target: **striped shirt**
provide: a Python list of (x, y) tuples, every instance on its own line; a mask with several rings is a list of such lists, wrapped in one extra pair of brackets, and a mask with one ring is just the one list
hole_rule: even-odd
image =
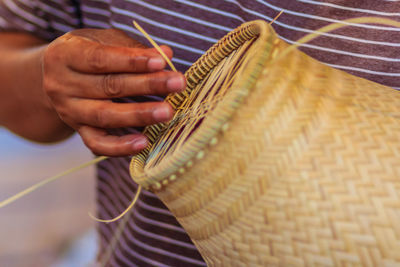
[[(146, 42), (139, 32), (131, 26), (132, 20), (137, 20), (158, 43), (171, 46), (175, 54), (173, 61), (180, 71), (184, 71), (215, 42), (228, 32), (246, 21), (257, 19), (271, 20), (283, 9), (283, 15), (272, 25), (283, 40), (292, 43), (301, 37), (323, 26), (345, 19), (364, 16), (375, 16), (400, 21), (400, 2), (393, 0), (356, 0), (352, 1), (316, 0), (127, 0), (56, 0), (52, 1), (28, 0), (1, 0), (0, 5), (0, 29), (5, 30), (15, 30), (33, 33), (49, 41), (71, 30), (82, 27), (101, 28), (115, 28), (123, 30), (139, 41)], [(119, 226), (119, 222), (108, 224), (99, 224), (98, 229), (101, 242), (99, 261), (104, 259), (108, 266), (205, 266), (204, 262), (189, 238), (174, 217), (154, 194), (145, 191), (130, 214), (125, 225)], [(371, 24), (354, 25), (327, 33), (300, 48), (311, 56), (328, 65), (400, 90), (400, 28)], [(98, 217), (103, 218), (112, 218), (122, 212), (130, 203), (137, 187), (129, 176), (128, 169), (130, 158), (114, 158), (98, 164), (98, 182), (97, 189)], [(105, 257), (114, 235), (118, 237), (110, 257)], [(119, 135), (135, 131), (135, 129), (116, 129), (112, 132)], [(120, 99), (115, 101), (147, 101), (151, 96), (131, 99)], [(118, 228), (122, 230), (121, 235), (116, 234)]]

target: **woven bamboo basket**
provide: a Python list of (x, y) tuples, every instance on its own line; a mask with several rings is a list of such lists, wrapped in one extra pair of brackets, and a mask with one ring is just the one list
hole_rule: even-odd
[(148, 127), (145, 131), (152, 145), (131, 160), (131, 177), (143, 187), (156, 193), (178, 219), (210, 266), (400, 266), (400, 92), (331, 68), (316, 61), (298, 50), (280, 56), (289, 45), (279, 39), (270, 26), (260, 20), (243, 25), (223, 38), (195, 63), (187, 72), (188, 87), (185, 92), (167, 97), (177, 112), (170, 123)]

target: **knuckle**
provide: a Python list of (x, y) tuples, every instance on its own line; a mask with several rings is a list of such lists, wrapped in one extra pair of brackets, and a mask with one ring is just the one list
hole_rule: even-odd
[(111, 128), (112, 125), (111, 124), (109, 118), (110, 113), (107, 109), (101, 108), (95, 112), (94, 122), (98, 127), (103, 128)]
[(42, 57), (42, 68), (43, 72), (42, 77), (42, 87), (45, 92), (51, 97), (57, 95), (59, 90), (60, 82), (57, 76), (57, 74), (59, 71), (57, 67), (60, 61), (60, 56), (57, 56), (57, 53), (53, 51), (49, 51), (52, 50), (48, 47)]
[(126, 34), (123, 30), (117, 29), (113, 28), (115, 29), (106, 29), (105, 31), (111, 34), (122, 35), (126, 35)]
[(122, 88), (122, 79), (120, 76), (116, 75), (108, 74), (109, 75), (104, 75), (102, 80), (101, 87), (104, 93), (107, 97), (115, 97), (121, 94)]
[(73, 112), (65, 103), (61, 103), (61, 101), (54, 101), (53, 104), (55, 110), (60, 119), (69, 126), (74, 129), (77, 129), (79, 124), (77, 119)]
[(59, 94), (58, 85), (57, 81), (48, 76), (44, 76), (42, 80), (42, 87), (44, 91), (50, 98), (54, 98), (58, 96)]
[(68, 41), (75, 38), (75, 33), (80, 31), (81, 29), (77, 30), (75, 30), (68, 32), (63, 35), (59, 37), (54, 41), (59, 42), (57, 41), (62, 42)]
[(154, 94), (160, 95), (168, 93), (167, 89), (167, 85), (168, 77), (169, 79), (168, 73), (158, 73), (149, 77), (146, 80), (143, 85), (147, 92)]
[(69, 42), (72, 37), (69, 33), (67, 33), (57, 38), (47, 45), (45, 49), (45, 55), (46, 55), (51, 59), (57, 59), (62, 58), (66, 54), (64, 50), (69, 46)]
[(107, 66), (107, 64), (105, 60), (104, 59), (104, 52), (101, 45), (95, 45), (88, 49), (87, 48), (86, 57), (86, 61), (88, 65), (91, 70), (98, 71), (100, 72), (105, 70)]
[(147, 56), (143, 54), (135, 48), (134, 48), (128, 57), (127, 60), (128, 65), (129, 65), (132, 72), (139, 72), (144, 71), (142, 70), (146, 68), (147, 60), (148, 62)]
[(145, 126), (154, 123), (151, 113), (146, 107), (143, 107), (143, 110), (139, 109), (136, 108), (134, 111), (135, 117), (134, 115), (135, 124), (139, 125), (140, 126)]
[(68, 120), (69, 114), (64, 108), (59, 108), (58, 107), (57, 112), (61, 119), (65, 120), (63, 121)]
[(154, 86), (157, 88), (157, 92), (164, 94), (166, 93), (170, 93), (168, 90), (168, 81), (175, 76), (171, 76), (171, 73), (163, 72), (165, 73), (161, 73), (161, 75), (159, 75), (155, 81), (155, 82)]
[(63, 53), (57, 53), (57, 45), (51, 44), (44, 49), (44, 52), (42, 57), (43, 67), (44, 71), (48, 71), (49, 68), (55, 63), (60, 62), (62, 54)]
[(144, 77), (141, 83), (142, 90), (145, 94), (149, 94), (152, 93), (152, 92), (154, 88), (154, 83), (155, 81), (149, 77), (146, 77), (145, 79)]
[(42, 86), (45, 91), (48, 92), (54, 89), (54, 83), (53, 79), (49, 77), (46, 75), (44, 75), (42, 79)]

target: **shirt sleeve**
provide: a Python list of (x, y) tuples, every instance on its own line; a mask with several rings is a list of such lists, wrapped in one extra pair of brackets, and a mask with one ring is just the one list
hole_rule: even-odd
[(81, 21), (79, 5), (79, 0), (55, 0), (51, 1), (39, 0), (0, 0), (0, 31), (13, 31), (28, 32), (33, 34), (38, 37), (42, 38), (49, 41), (70, 31), (81, 27), (82, 22)]

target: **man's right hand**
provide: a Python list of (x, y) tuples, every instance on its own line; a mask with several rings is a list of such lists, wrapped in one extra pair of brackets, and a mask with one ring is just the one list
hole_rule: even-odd
[[(111, 98), (145, 95), (166, 95), (170, 93), (182, 91), (185, 87), (185, 80), (182, 74), (164, 70), (166, 63), (155, 49), (146, 48), (119, 30), (102, 30), (84, 29), (70, 32), (53, 41), (43, 51), (41, 63), (42, 67), (42, 89), (48, 98), (46, 104), (58, 114), (62, 121), (79, 133), (87, 147), (95, 154), (113, 156), (123, 156), (137, 153), (147, 146), (147, 139), (142, 134), (133, 134), (120, 137), (109, 135), (105, 129), (112, 128), (144, 126), (167, 121), (171, 119), (173, 111), (169, 104), (165, 102), (131, 103), (113, 103)], [(163, 51), (171, 58), (172, 50), (167, 47), (162, 47)]]

